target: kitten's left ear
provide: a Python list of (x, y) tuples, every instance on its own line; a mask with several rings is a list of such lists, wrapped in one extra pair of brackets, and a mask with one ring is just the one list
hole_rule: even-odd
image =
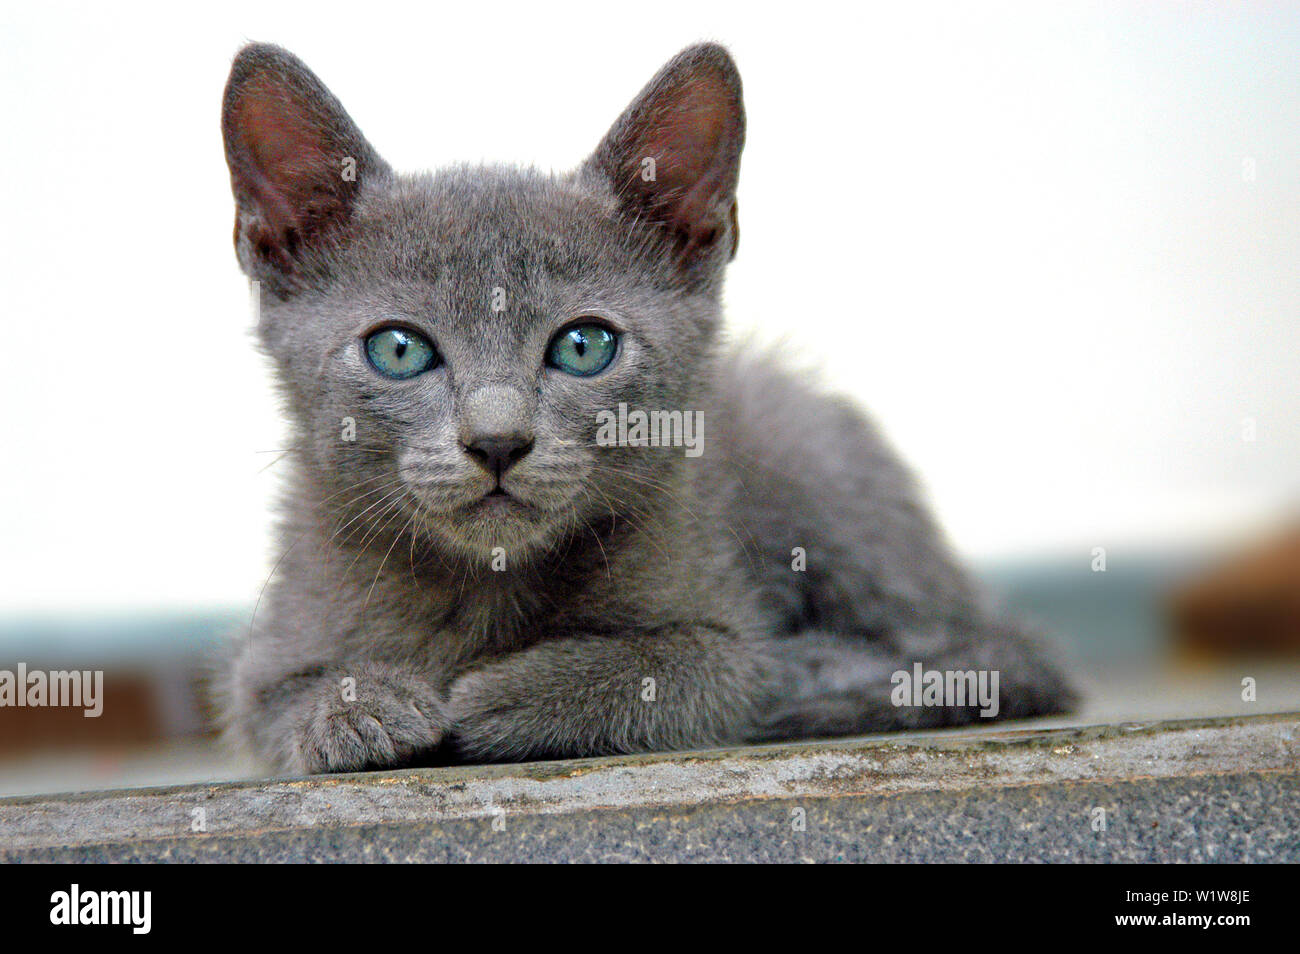
[(625, 211), (636, 219), (654, 221), (669, 232), (688, 259), (718, 248), (733, 258), (739, 238), (735, 194), (745, 133), (741, 78), (732, 58), (720, 45), (708, 43), (686, 48), (661, 69), (618, 120), (587, 164), (608, 179)]
[(257, 43), (244, 47), (234, 60), (223, 100), (222, 129), (237, 211), (235, 241), (239, 260), (248, 274), (289, 288), (303, 252), (338, 238), (346, 226), (363, 185), (388, 178), (392, 174), (329, 90), (300, 60), (279, 46)]

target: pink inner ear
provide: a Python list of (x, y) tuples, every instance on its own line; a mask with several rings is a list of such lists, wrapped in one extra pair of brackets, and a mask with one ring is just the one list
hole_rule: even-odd
[[(684, 232), (691, 244), (706, 244), (723, 224), (717, 204), (729, 185), (726, 179), (732, 158), (728, 154), (731, 137), (736, 135), (736, 110), (725, 87), (709, 78), (694, 77), (664, 96), (639, 122), (639, 133), (634, 146), (629, 177), (633, 188), (655, 215)], [(647, 156), (655, 159), (656, 182), (645, 182), (641, 175), (641, 163)]]
[(672, 176), (697, 181), (705, 175), (715, 159), (726, 121), (726, 108), (713, 97), (708, 95), (709, 89), (700, 90), (702, 84), (692, 83), (683, 93), (682, 97), (663, 104), (651, 121), (653, 125), (643, 144), (645, 154), (655, 156), (660, 168)]
[(262, 79), (246, 86), (232, 117), (240, 148), (239, 175), (257, 207), (273, 242), (288, 241), (291, 230), (303, 238), (328, 220), (338, 217), (344, 208), (341, 167), (327, 151), (328, 132), (321, 129), (309, 110), (279, 87)]

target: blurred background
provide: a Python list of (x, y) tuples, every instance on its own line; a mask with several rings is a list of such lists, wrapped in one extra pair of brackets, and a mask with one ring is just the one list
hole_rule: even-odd
[(1300, 70), (1300, 7), (1266, 3), (802, 4), (789, 8), (696, 0), (620, 8), (601, 3), (258, 3), (201, 11), (160, 4), (7, 4), (0, 13), (0, 98), (7, 183), (0, 249), (6, 338), (0, 495), (0, 669), (104, 669), (106, 702), (99, 720), (73, 710), (0, 708), (0, 794), (239, 777), (252, 769), (214, 747), (200, 688), (202, 661), (248, 614), (275, 560), (268, 529), (284, 430), (265, 367), (252, 346), (248, 292), (231, 250), (233, 211), (217, 119), (230, 58), (246, 40), (276, 41), (300, 55), (337, 94), (380, 153), (403, 171), (483, 158), (564, 170), (581, 161), (655, 69), (686, 43), (713, 38), (730, 46), (745, 77), (749, 130), (741, 187), (745, 239), (726, 292), (733, 329), (774, 341), (869, 409), (920, 475), (955, 545), (1004, 598), (1057, 632), (1092, 694), (1078, 722), (1300, 709)]

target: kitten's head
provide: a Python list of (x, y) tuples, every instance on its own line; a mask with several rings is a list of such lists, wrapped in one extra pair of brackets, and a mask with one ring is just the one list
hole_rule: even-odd
[(707, 382), (718, 324), (721, 274), (738, 241), (735, 192), (745, 128), (740, 79), (729, 54), (716, 45), (697, 45), (679, 54), (654, 77), (579, 170), (564, 176), (497, 167), (464, 167), (415, 176), (396, 175), (370, 146), (333, 96), (299, 60), (278, 47), (256, 44), (237, 55), (225, 93), (222, 129), (237, 207), (235, 242), (241, 267), (262, 287), (259, 334), (276, 364), (308, 460), (360, 539), (372, 528), (411, 528), (466, 556), (552, 545), (577, 528), (613, 513), (633, 516), (682, 460), (681, 449), (611, 446), (597, 440), (600, 414), (619, 408), (686, 412)]

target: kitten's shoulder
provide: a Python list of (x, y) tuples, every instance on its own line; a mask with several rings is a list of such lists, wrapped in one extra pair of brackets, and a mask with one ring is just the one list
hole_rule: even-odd
[(775, 455), (776, 461), (806, 469), (808, 454), (823, 452), (840, 457), (846, 440), (853, 445), (871, 445), (892, 458), (871, 419), (856, 402), (828, 386), (824, 371), (783, 343), (762, 344), (752, 337), (733, 340), (720, 353), (716, 367), (714, 400), (719, 413), (714, 432), (728, 444), (739, 449), (764, 450), (764, 456)]

